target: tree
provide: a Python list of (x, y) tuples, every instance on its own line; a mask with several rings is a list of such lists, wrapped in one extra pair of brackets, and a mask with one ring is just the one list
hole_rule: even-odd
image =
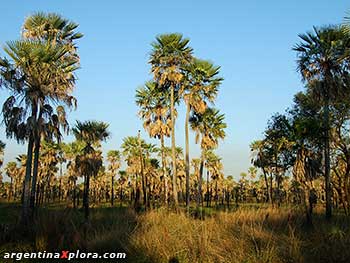
[(12, 161), (13, 162), (8, 162), (5, 168), (5, 172), (6, 174), (10, 179), (10, 190), (8, 198), (9, 202), (11, 198), (12, 197), (16, 196), (15, 193), (14, 181), (16, 181), (16, 177), (19, 173), (17, 165), (17, 163)]
[(182, 34), (164, 34), (157, 37), (155, 42), (152, 43), (153, 49), (151, 53), (149, 62), (152, 67), (152, 71), (154, 75), (154, 79), (159, 85), (165, 89), (170, 90), (171, 127), (172, 156), (173, 188), (173, 196), (175, 208), (177, 209), (178, 203), (177, 190), (176, 156), (175, 147), (176, 149), (175, 138), (175, 94), (179, 89), (183, 80), (182, 66), (190, 62), (192, 55), (192, 48), (188, 47), (189, 39), (183, 38)]
[[(66, 127), (66, 121), (61, 118), (65, 115), (62, 105), (57, 109), (57, 113), (53, 114), (53, 105), (60, 103), (65, 106), (70, 107), (75, 104), (75, 99), (71, 95), (75, 81), (74, 71), (78, 68), (79, 57), (75, 53), (73, 40), (79, 38), (80, 34), (73, 36), (72, 32), (77, 26), (68, 26), (71, 30), (56, 27), (62, 27), (67, 21), (56, 15), (45, 15), (41, 13), (28, 18), (25, 22), (23, 33), (23, 39), (7, 43), (5, 51), (12, 61), (5, 59), (0, 60), (0, 70), (3, 82), (12, 94), (5, 102), (3, 108), (4, 120), (8, 137), (14, 137), (19, 141), (28, 140), (27, 163), (26, 174), (24, 184), (24, 193), (22, 213), (22, 220), (27, 221), (30, 204), (30, 181), (33, 174), (32, 184), (35, 185), (37, 176), (40, 144), (41, 137), (47, 132), (57, 135), (59, 125)], [(35, 150), (33, 167), (32, 168), (33, 150)], [(35, 187), (32, 187), (32, 196), (35, 195)], [(41, 23), (26, 23), (31, 20)]]
[(151, 137), (160, 139), (161, 146), (160, 150), (162, 162), (162, 166), (164, 189), (164, 202), (167, 203), (168, 188), (167, 183), (166, 165), (165, 158), (165, 152), (164, 137), (169, 137), (171, 130), (171, 122), (169, 109), (170, 109), (170, 95), (168, 91), (163, 91), (159, 88), (155, 82), (147, 82), (144, 87), (137, 89), (136, 94), (136, 103), (140, 108), (139, 115), (144, 121), (143, 125), (145, 129)]
[(203, 114), (207, 107), (207, 102), (213, 103), (217, 95), (219, 86), (223, 79), (217, 76), (219, 73), (220, 67), (214, 66), (211, 62), (194, 58), (189, 64), (184, 66), (185, 74), (185, 85), (181, 86), (180, 93), (184, 100), (186, 105), (185, 132), (185, 141), (186, 149), (185, 160), (186, 182), (186, 206), (189, 207), (190, 201), (190, 173), (189, 140), (189, 120), (191, 111), (195, 112), (199, 114)]
[(227, 126), (224, 120), (224, 114), (220, 114), (219, 110), (211, 108), (207, 108), (203, 114), (193, 113), (190, 119), (191, 128), (195, 131), (196, 135), (196, 143), (200, 143), (201, 149), (201, 159), (199, 176), (198, 187), (198, 192), (197, 205), (199, 206), (202, 202), (202, 184), (203, 170), (205, 159), (205, 153), (206, 151), (217, 147), (219, 139), (224, 139), (226, 135), (225, 133), (225, 129)]
[[(218, 205), (218, 201), (219, 197), (218, 193), (219, 191), (218, 186), (218, 182), (223, 180), (224, 178), (223, 169), (223, 165), (221, 161), (221, 158), (216, 155), (213, 151), (210, 150), (205, 152), (206, 160), (205, 165), (207, 168), (207, 173), (210, 173), (212, 179), (215, 183), (215, 200), (216, 206)], [(208, 190), (209, 186), (209, 181), (207, 177), (207, 187), (208, 197), (206, 198), (209, 198), (209, 194)]]
[(330, 105), (340, 94), (344, 92), (344, 76), (349, 74), (344, 74), (347, 70), (345, 65), (346, 61), (344, 55), (350, 46), (350, 38), (339, 26), (331, 26), (319, 29), (314, 28), (314, 33), (311, 32), (299, 35), (302, 41), (293, 48), (298, 54), (297, 65), (298, 63), (298, 70), (302, 76), (302, 80), (307, 82), (312, 95), (319, 98), (322, 102), (323, 107), (324, 159), (324, 172), (326, 188), (326, 217), (329, 219), (332, 215), (332, 192), (330, 172), (330, 138), (329, 109)]
[(108, 129), (108, 124), (103, 122), (93, 121), (87, 121), (83, 122), (77, 121), (76, 124), (72, 130), (76, 139), (76, 140), (84, 142), (85, 146), (81, 155), (77, 156), (76, 163), (79, 168), (84, 176), (84, 191), (83, 202), (85, 214), (85, 220), (88, 221), (89, 219), (89, 201), (90, 181), (90, 177), (98, 174), (99, 170), (102, 166), (102, 156), (101, 151), (94, 149), (100, 147), (100, 143), (106, 140), (110, 135)]
[(77, 161), (77, 157), (83, 154), (84, 146), (85, 148), (85, 143), (80, 141), (75, 141), (67, 144), (63, 143), (61, 145), (61, 149), (62, 147), (64, 157), (67, 161), (67, 168), (68, 182), (70, 182), (74, 185), (72, 186), (73, 190), (73, 194), (72, 192), (73, 198), (73, 205), (74, 209), (76, 206), (77, 190), (79, 190), (78, 186), (77, 188), (77, 181), (79, 174), (79, 168), (76, 162)]
[(134, 207), (139, 210), (140, 206), (140, 185), (138, 181), (138, 176), (141, 175), (141, 183), (142, 187), (144, 207), (148, 206), (147, 205), (147, 195), (146, 180), (144, 170), (144, 161), (145, 157), (156, 150), (154, 144), (148, 144), (142, 139), (139, 136), (137, 137), (130, 136), (123, 139), (123, 143), (121, 147), (123, 150), (122, 152), (126, 159), (128, 166), (127, 172), (131, 174), (135, 175), (136, 179), (135, 186), (135, 198)]
[(2, 167), (3, 163), (3, 158), (5, 146), (6, 146), (5, 143), (4, 144), (1, 140), (0, 142), (0, 168)]
[(121, 162), (121, 155), (119, 151), (115, 150), (110, 150), (107, 154), (107, 159), (109, 162), (109, 169), (111, 172), (111, 204), (113, 207), (114, 203), (114, 179), (118, 169), (120, 168)]
[(256, 140), (251, 143), (250, 147), (253, 154), (251, 161), (252, 164), (256, 167), (260, 168), (263, 172), (265, 182), (266, 192), (266, 200), (272, 204), (272, 175), (270, 175), (271, 177), (271, 183), (269, 186), (268, 173), (269, 173), (270, 161), (272, 158), (270, 152), (267, 147), (266, 142), (265, 140)]

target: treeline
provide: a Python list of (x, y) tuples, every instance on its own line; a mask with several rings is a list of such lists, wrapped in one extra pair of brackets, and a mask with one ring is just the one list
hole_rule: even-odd
[(300, 43), (296, 44), (293, 49), (297, 56), (297, 69), (305, 86), (305, 90), (296, 94), (292, 105), (285, 113), (276, 113), (269, 121), (262, 140), (255, 141), (250, 145), (254, 154), (252, 162), (256, 167), (261, 169), (264, 178), (266, 195), (271, 203), (281, 203), (281, 189), (288, 175), (292, 176), (292, 185), (301, 192), (307, 218), (311, 222), (312, 208), (318, 196), (326, 203), (326, 218), (331, 218), (333, 206), (342, 208), (345, 214), (349, 214), (350, 204), (350, 157), (349, 153), (350, 87), (350, 42), (348, 25), (335, 25), (316, 28), (307, 33), (299, 35)]

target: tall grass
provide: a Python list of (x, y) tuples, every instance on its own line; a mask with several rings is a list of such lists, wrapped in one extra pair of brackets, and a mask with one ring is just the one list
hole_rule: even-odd
[(137, 226), (130, 239), (130, 254), (136, 255), (132, 262), (245, 262), (250, 263), (257, 262), (261, 263), (267, 262), (350, 262), (350, 241), (349, 220), (345, 218), (339, 219), (330, 225), (320, 217), (315, 217), (315, 227), (311, 228), (304, 225), (303, 217), (296, 212), (286, 209), (281, 210), (275, 209), (265, 209), (253, 210), (241, 209), (232, 213), (221, 212), (203, 221), (190, 218), (183, 214), (176, 214), (162, 210), (150, 212), (139, 217)]
[(303, 215), (290, 209), (270, 209), (242, 208), (232, 212), (215, 212), (207, 213), (204, 220), (197, 219), (184, 213), (175, 213), (164, 209), (160, 209), (138, 214), (127, 208), (98, 208), (92, 209), (90, 225), (84, 225), (82, 211), (61, 209), (45, 210), (40, 210), (33, 226), (33, 232), (26, 236), (21, 235), (20, 227), (3, 220), (0, 223), (0, 253), (4, 251), (58, 251), (62, 249), (77, 249), (96, 252), (127, 252), (128, 262), (195, 262), (241, 262), (250, 263), (277, 262), (306, 262), (350, 262), (350, 219), (340, 215), (336, 216), (330, 224), (320, 215), (315, 215), (313, 227), (305, 225)]

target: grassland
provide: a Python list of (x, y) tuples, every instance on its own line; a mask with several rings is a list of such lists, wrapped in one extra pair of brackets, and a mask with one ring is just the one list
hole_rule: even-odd
[[(137, 213), (126, 207), (101, 207), (92, 209), (90, 225), (83, 224), (83, 214), (81, 210), (65, 209), (60, 205), (53, 205), (39, 210), (32, 232), (24, 234), (20, 225), (16, 224), (20, 207), (15, 204), (1, 203), (0, 208), (0, 254), (9, 251), (59, 251), (63, 249), (102, 252), (127, 252), (127, 262), (244, 262), (248, 263), (275, 262), (309, 262), (350, 262), (350, 219), (340, 214), (336, 215), (331, 222), (327, 222), (320, 213), (315, 214), (312, 227), (305, 225), (303, 216), (299, 211), (288, 208), (275, 209), (264, 207), (242, 207), (229, 211), (204, 210), (202, 214), (204, 218), (198, 219), (194, 213), (188, 214), (184, 212), (176, 213), (163, 208), (146, 212)], [(115, 260), (112, 262), (125, 262), (125, 260)]]

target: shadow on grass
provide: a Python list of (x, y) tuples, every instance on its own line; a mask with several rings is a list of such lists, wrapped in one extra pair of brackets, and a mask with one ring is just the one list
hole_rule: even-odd
[[(18, 205), (9, 203), (0, 203), (0, 262), (3, 262), (3, 256), (5, 252), (59, 252), (66, 250), (72, 251), (106, 253), (104, 252), (128, 253), (129, 236), (136, 226), (136, 215), (131, 209), (124, 207), (112, 207), (92, 208), (90, 214), (91, 218), (89, 224), (84, 224), (84, 218), (83, 211), (79, 209), (66, 208), (60, 207), (51, 207), (39, 208), (36, 213), (34, 221), (29, 232), (25, 232), (22, 226), (18, 224), (18, 220), (20, 213), (20, 208)], [(96, 259), (90, 260), (87, 259), (83, 260), (70, 260), (70, 262), (109, 262), (105, 259), (97, 260)], [(33, 260), (26, 259), (20, 262), (44, 262), (37, 259)], [(7, 260), (4, 262), (19, 262), (14, 260)], [(121, 261), (128, 262), (126, 259)]]

